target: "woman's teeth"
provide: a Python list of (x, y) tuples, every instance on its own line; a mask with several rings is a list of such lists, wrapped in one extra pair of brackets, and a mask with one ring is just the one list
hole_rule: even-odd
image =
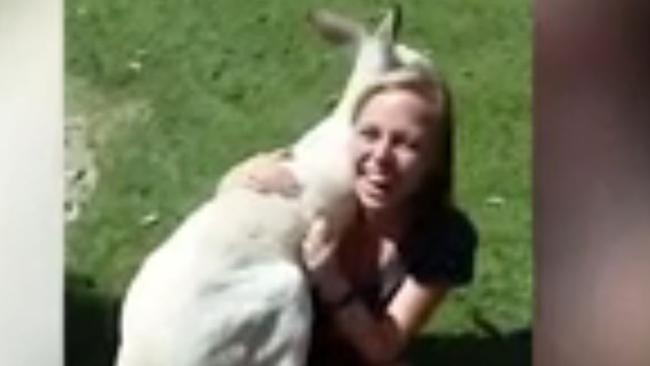
[(369, 176), (368, 178), (368, 182), (372, 184), (375, 187), (379, 189), (384, 190), (388, 188), (389, 186), (389, 180), (387, 177), (383, 176)]

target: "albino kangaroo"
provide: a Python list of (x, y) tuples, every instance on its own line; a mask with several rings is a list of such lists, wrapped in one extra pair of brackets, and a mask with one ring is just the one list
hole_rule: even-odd
[(346, 224), (351, 213), (352, 168), (347, 146), (350, 135), (352, 110), (359, 95), (374, 78), (389, 69), (404, 64), (427, 68), (431, 67), (425, 59), (403, 46), (392, 45), (397, 26), (397, 14), (390, 11), (372, 34), (358, 24), (323, 10), (312, 14), (312, 23), (333, 41), (353, 43), (357, 49), (356, 62), (342, 98), (332, 113), (318, 124), (293, 146), (291, 158), (286, 164), (302, 188), (299, 197), (286, 197), (279, 194), (258, 192), (251, 188), (225, 181), (215, 196), (192, 213), (173, 235), (147, 258), (129, 289), (122, 309), (121, 340), (117, 366), (167, 366), (304, 365), (309, 344), (312, 313), (307, 281), (301, 269), (299, 254), (300, 245), (314, 218), (323, 215), (335, 230)]

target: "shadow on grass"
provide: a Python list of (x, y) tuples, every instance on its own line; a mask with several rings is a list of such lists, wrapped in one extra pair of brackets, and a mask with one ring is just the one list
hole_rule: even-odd
[[(119, 318), (120, 299), (108, 298), (104, 295), (100, 295), (91, 279), (81, 275), (66, 273), (65, 304), (65, 366), (112, 366), (117, 349), (117, 329)], [(438, 335), (426, 335), (419, 338), (413, 346), (410, 354), (413, 366), (427, 366), (431, 365), (442, 366), (531, 366), (531, 329), (522, 329), (511, 333), (486, 337), (481, 337), (472, 334), (452, 336)]]
[(65, 366), (112, 366), (116, 352), (117, 342), (117, 332), (119, 308), (119, 300), (110, 298), (99, 294), (92, 279), (81, 275), (66, 273), (65, 280)]
[(426, 366), (430, 365), (443, 366), (474, 366), (478, 365), (485, 366), (530, 366), (532, 362), (531, 344), (532, 334), (530, 329), (522, 329), (501, 336), (481, 337), (472, 334), (455, 336), (433, 335), (426, 335), (417, 340), (411, 351), (412, 366)]

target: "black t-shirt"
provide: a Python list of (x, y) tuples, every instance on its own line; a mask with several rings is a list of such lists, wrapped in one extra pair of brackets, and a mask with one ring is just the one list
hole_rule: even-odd
[[(445, 224), (441, 225), (439, 220), (421, 225), (406, 235), (401, 251), (394, 261), (383, 268), (376, 281), (356, 290), (371, 311), (382, 312), (405, 278), (410, 277), (423, 284), (443, 283), (452, 287), (463, 286), (473, 279), (475, 253), (478, 241), (478, 235), (473, 225), (464, 213), (458, 210), (453, 210)], [(339, 339), (331, 325), (330, 316), (319, 303), (317, 296), (313, 296), (315, 304), (315, 322), (308, 366), (330, 366), (363, 365), (355, 350)]]
[(474, 255), (478, 239), (477, 233), (469, 219), (461, 212), (453, 209), (445, 227), (435, 227), (434, 223), (408, 235), (405, 240), (406, 248), (402, 254), (407, 274), (411, 275), (419, 282), (424, 283), (442, 281), (452, 286), (457, 286), (469, 283), (473, 277), (474, 261)]

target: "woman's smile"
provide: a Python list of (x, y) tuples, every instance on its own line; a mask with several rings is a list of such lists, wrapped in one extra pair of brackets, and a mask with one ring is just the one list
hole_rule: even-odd
[(372, 163), (367, 163), (360, 169), (359, 182), (363, 186), (361, 190), (376, 199), (385, 199), (390, 196), (391, 190), (396, 184), (397, 179), (396, 175), (391, 173)]

